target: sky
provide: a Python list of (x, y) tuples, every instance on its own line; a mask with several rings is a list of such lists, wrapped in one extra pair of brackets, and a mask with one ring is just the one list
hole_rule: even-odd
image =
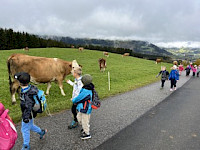
[(173, 46), (181, 47), (183, 46), (200, 47), (200, 0), (0, 0), (0, 28), (11, 28), (15, 31), (24, 31), (32, 34), (43, 35), (67, 36), (75, 38), (90, 38), (109, 39), (113, 40), (117, 39), (122, 40), (141, 40), (150, 42), (160, 46), (168, 47)]

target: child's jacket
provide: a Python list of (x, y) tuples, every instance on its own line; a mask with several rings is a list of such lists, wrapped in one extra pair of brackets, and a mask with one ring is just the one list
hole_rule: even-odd
[(82, 90), (83, 84), (81, 80), (82, 77), (79, 77), (77, 80), (76, 77), (74, 82), (69, 81), (71, 82), (68, 83), (72, 86), (73, 86), (73, 88), (72, 99), (78, 96), (80, 92), (81, 88)]
[(33, 86), (34, 85), (29, 85), (27, 88), (23, 89), (21, 89), (20, 98), (21, 102), (20, 103), (22, 113), (22, 117), (23, 121), (27, 119), (32, 119), (31, 111), (32, 113), (33, 113), (33, 117), (36, 117), (37, 113), (36, 113), (32, 112), (32, 110), (33, 107), (35, 103), (35, 101), (33, 97), (35, 94), (36, 96), (38, 91), (37, 87)]
[(169, 80), (176, 79), (174, 80), (179, 80), (179, 74), (177, 70), (171, 70), (169, 77)]
[(83, 87), (80, 92), (78, 96), (72, 99), (72, 101), (75, 105), (75, 103), (77, 104), (77, 108), (78, 112), (86, 113), (87, 114), (91, 114), (92, 109), (91, 105), (92, 99), (92, 91), (94, 88), (94, 86), (91, 82), (91, 84), (84, 86)]
[(167, 80), (169, 75), (169, 72), (165, 70), (164, 71), (160, 71), (158, 75), (155, 77), (159, 77), (157, 76), (161, 75), (161, 80)]

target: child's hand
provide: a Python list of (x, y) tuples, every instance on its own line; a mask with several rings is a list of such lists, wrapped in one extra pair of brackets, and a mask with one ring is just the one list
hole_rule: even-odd
[(70, 80), (66, 80), (66, 81), (69, 85)]
[(70, 100), (72, 101), (72, 97)]

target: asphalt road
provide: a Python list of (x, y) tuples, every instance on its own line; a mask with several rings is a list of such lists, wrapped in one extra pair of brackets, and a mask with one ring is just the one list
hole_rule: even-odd
[(192, 77), (186, 84), (173, 93), (163, 101), (146, 113), (141, 117), (127, 127), (125, 128), (96, 148), (96, 150), (200, 150), (200, 79)]
[[(51, 117), (44, 117), (35, 119), (35, 124), (43, 128), (47, 128), (48, 130), (47, 136), (44, 140), (40, 140), (37, 134), (31, 132), (31, 140), (30, 145), (32, 150), (89, 150), (95, 148), (125, 128), (139, 118), (153, 107), (154, 107), (164, 99), (174, 92), (169, 91), (170, 82), (166, 81), (164, 89), (160, 90), (160, 81), (141, 88), (121, 94), (113, 96), (103, 100), (102, 103), (101, 108), (97, 110), (93, 110), (91, 117), (90, 126), (92, 139), (83, 142), (80, 138), (80, 127), (72, 130), (69, 130), (67, 127), (72, 119), (72, 114), (70, 110), (55, 114)], [(18, 135), (18, 139), (13, 149), (17, 150), (21, 149), (23, 141), (21, 134), (21, 127), (20, 123), (17, 127)], [(184, 72), (177, 84), (178, 89), (188, 81), (191, 77), (186, 77)]]

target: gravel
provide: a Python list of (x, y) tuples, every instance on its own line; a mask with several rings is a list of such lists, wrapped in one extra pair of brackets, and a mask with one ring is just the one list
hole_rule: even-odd
[[(170, 82), (166, 81), (164, 89), (160, 89), (161, 82), (157, 82), (138, 89), (121, 94), (110, 97), (103, 100), (101, 108), (97, 110), (93, 110), (91, 117), (90, 126), (92, 139), (84, 141), (80, 139), (80, 131), (81, 127), (70, 130), (67, 127), (70, 123), (72, 119), (72, 115), (70, 110), (65, 111), (58, 114), (54, 114), (51, 118), (50, 116), (35, 119), (35, 124), (43, 128), (47, 128), (48, 132), (46, 138), (40, 141), (38, 134), (31, 132), (31, 141), (30, 143), (31, 149), (38, 150), (67, 150), (65, 149), (74, 150), (86, 150), (93, 149), (105, 141), (110, 138), (121, 130), (129, 125), (141, 116), (146, 112), (169, 96), (173, 92), (169, 92)], [(23, 142), (21, 134), (21, 126), (19, 125), (17, 126), (18, 136), (19, 136), (15, 146), (13, 149), (18, 150), (21, 148)], [(179, 88), (190, 79), (190, 77), (186, 77), (184, 71), (177, 84), (177, 88)]]

